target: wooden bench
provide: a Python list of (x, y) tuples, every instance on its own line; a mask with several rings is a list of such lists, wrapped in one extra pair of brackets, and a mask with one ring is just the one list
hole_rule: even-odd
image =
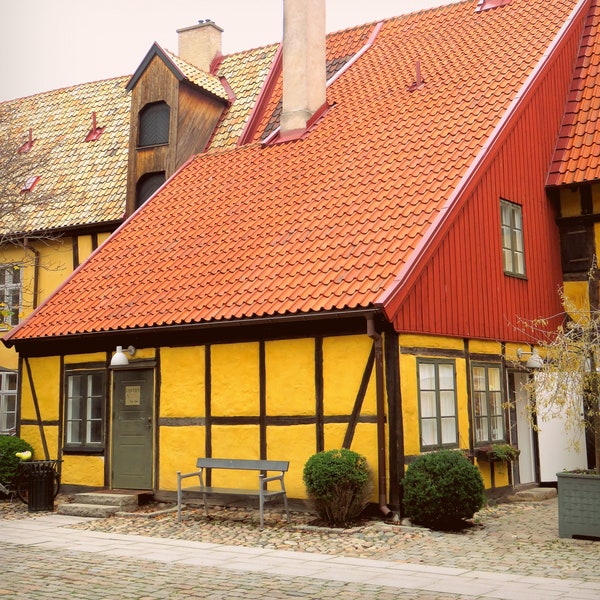
[[(197, 471), (183, 474), (178, 470), (177, 475), (177, 499), (178, 519), (181, 523), (181, 515), (183, 495), (186, 492), (198, 492), (202, 494), (204, 503), (205, 514), (208, 518), (208, 510), (207, 495), (213, 495), (253, 496), (259, 498), (260, 520), (260, 527), (263, 528), (264, 518), (263, 512), (265, 500), (283, 497), (288, 523), (290, 516), (284, 482), (284, 476), (289, 467), (289, 461), (233, 459), (205, 458), (198, 458), (196, 463)], [(204, 469), (221, 469), (258, 472), (257, 489), (216, 488), (204, 485)], [(199, 486), (182, 487), (182, 480), (192, 477), (198, 477)], [(268, 490), (267, 483), (279, 480), (280, 488), (272, 490)], [(267, 476), (267, 472), (279, 471), (279, 475)]]

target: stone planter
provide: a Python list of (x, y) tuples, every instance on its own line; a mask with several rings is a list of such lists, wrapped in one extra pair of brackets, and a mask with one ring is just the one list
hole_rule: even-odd
[(557, 472), (558, 492), (559, 537), (587, 537), (600, 539), (600, 476), (595, 474), (572, 472)]

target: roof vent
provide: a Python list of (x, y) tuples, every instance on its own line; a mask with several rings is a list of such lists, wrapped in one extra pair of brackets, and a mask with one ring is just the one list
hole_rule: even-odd
[(86, 142), (94, 141), (98, 140), (103, 132), (104, 132), (105, 128), (101, 128), (97, 127), (96, 112), (92, 112), (92, 128), (87, 135), (85, 139)]
[(28, 135), (28, 140), (19, 148), (17, 152), (21, 154), (29, 152), (32, 148), (35, 141), (37, 141), (32, 138), (32, 130), (30, 127)]
[(416, 74), (415, 81), (408, 87), (408, 91), (412, 92), (418, 89), (424, 85), (425, 81), (422, 76), (421, 70), (421, 66), (420, 61), (416, 61), (415, 66), (415, 70)]
[(479, 0), (475, 12), (480, 12), (499, 7), (505, 6), (510, 4), (512, 0)]

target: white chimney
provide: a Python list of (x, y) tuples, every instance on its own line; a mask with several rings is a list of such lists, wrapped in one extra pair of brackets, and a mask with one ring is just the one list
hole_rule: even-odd
[(183, 59), (204, 71), (209, 72), (212, 61), (216, 56), (221, 54), (222, 44), (222, 32), (224, 31), (213, 22), (207, 19), (206, 21), (201, 21), (196, 25), (177, 30), (178, 36), (178, 56)]
[(280, 126), (281, 134), (305, 130), (308, 122), (312, 115), (326, 103), (326, 45), (325, 0), (284, 0), (283, 68), (283, 108)]

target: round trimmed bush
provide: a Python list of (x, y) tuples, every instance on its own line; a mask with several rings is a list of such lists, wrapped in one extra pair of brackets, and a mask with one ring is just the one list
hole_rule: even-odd
[(403, 503), (406, 514), (413, 523), (440, 530), (456, 529), (464, 525), (464, 519), (470, 519), (485, 503), (484, 484), (479, 470), (460, 451), (442, 450), (419, 456), (408, 468), (403, 480), (404, 494)]
[(20, 460), (14, 453), (30, 450), (33, 455), (33, 447), (27, 442), (19, 437), (3, 435), (0, 438), (0, 481), (6, 484), (10, 482), (16, 473)]
[(310, 457), (304, 466), (303, 479), (308, 495), (320, 517), (331, 526), (342, 527), (346, 526), (358, 517), (366, 505), (371, 488), (370, 473), (366, 458), (353, 451), (345, 449), (320, 452)]

